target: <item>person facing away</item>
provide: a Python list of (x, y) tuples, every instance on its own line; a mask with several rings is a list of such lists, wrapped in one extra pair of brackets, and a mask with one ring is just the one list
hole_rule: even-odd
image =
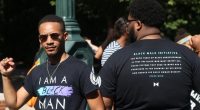
[(103, 102), (99, 91), (94, 82), (91, 82), (90, 75), (94, 73), (91, 68), (81, 61), (69, 55), (65, 51), (65, 41), (67, 38), (68, 33), (65, 32), (65, 28), (63, 20), (59, 17), (55, 15), (48, 15), (41, 19), (38, 26), (39, 34), (39, 41), (41, 45), (44, 49), (48, 57), (47, 62), (40, 65), (34, 68), (31, 72), (26, 78), (22, 87), (17, 91), (15, 91), (11, 82), (10, 75), (15, 68), (15, 64), (13, 58), (8, 58), (3, 59), (0, 63), (0, 71), (2, 75), (3, 85), (3, 90), (7, 106), (11, 108), (18, 109), (29, 100), (33, 96), (38, 96), (35, 106), (36, 110), (84, 110), (86, 106), (86, 102), (87, 102), (91, 110), (103, 110), (104, 108)]
[(101, 62), (101, 66), (103, 66), (109, 57), (116, 51), (122, 48), (126, 45), (128, 38), (128, 34), (126, 30), (127, 29), (126, 20), (124, 18), (120, 17), (121, 18), (118, 18), (116, 22), (114, 24), (114, 40), (108, 44), (108, 45), (103, 52)]
[(100, 89), (106, 109), (111, 109), (113, 102), (115, 109), (120, 110), (190, 110), (190, 94), (192, 89), (193, 89), (200, 93), (200, 60), (196, 54), (186, 47), (165, 39), (162, 39), (160, 33), (161, 33), (160, 28), (164, 23), (165, 16), (163, 7), (155, 0), (134, 0), (130, 5), (129, 10), (128, 21), (128, 30), (129, 36), (136, 40), (135, 42), (121, 49), (113, 54), (107, 61), (101, 70), (99, 74), (102, 80), (101, 84)]

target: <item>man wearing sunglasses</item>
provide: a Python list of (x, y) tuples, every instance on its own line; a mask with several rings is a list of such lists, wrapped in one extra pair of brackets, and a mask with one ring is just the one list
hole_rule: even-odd
[(100, 88), (106, 108), (110, 109), (114, 103), (115, 109), (120, 110), (190, 110), (190, 94), (192, 89), (193, 89), (200, 93), (200, 60), (196, 54), (192, 51), (186, 47), (164, 39), (162, 39), (160, 33), (161, 33), (160, 28), (164, 23), (164, 10), (162, 6), (155, 0), (132, 0), (134, 1), (130, 4), (128, 20), (128, 31), (130, 36), (136, 40), (135, 42), (113, 54), (107, 61), (99, 73), (102, 79), (102, 82)]
[(87, 102), (91, 110), (103, 110), (104, 108), (103, 102), (99, 91), (94, 82), (90, 81), (90, 75), (94, 73), (91, 68), (90, 68), (84, 63), (67, 54), (65, 51), (65, 40), (67, 40), (67, 32), (65, 32), (65, 28), (63, 20), (59, 17), (54, 15), (47, 15), (40, 21), (38, 26), (39, 32), (39, 41), (41, 45), (45, 50), (48, 56), (48, 61), (34, 68), (31, 72), (26, 78), (22, 87), (16, 92), (13, 87), (11, 83), (10, 75), (15, 68), (15, 64), (12, 58), (7, 58), (3, 59), (0, 63), (0, 71), (2, 75), (3, 85), (3, 90), (8, 107), (16, 109), (20, 108), (23, 104), (27, 102), (32, 96), (38, 96), (35, 106), (36, 110), (84, 110), (86, 106), (86, 102)]

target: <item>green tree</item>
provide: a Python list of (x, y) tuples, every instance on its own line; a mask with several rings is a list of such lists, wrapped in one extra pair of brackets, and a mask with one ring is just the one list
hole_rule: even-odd
[[(194, 34), (199, 33), (198, 29), (199, 31), (200, 18), (199, 13), (200, 15), (200, 9), (199, 4), (200, 6), (200, 1), (198, 0), (167, 0), (166, 2), (162, 1), (166, 9), (167, 14), (166, 12), (167, 18), (166, 16), (165, 30), (166, 34), (169, 35), (174, 36), (176, 32), (177, 29), (182, 27), (186, 29), (192, 34)], [(170, 38), (173, 39), (173, 37)]]

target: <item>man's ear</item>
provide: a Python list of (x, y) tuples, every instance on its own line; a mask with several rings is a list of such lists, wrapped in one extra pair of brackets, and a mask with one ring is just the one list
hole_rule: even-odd
[(68, 33), (66, 32), (64, 32), (64, 36), (63, 36), (66, 41), (68, 38)]
[(139, 21), (135, 21), (138, 23), (135, 23), (136, 27), (136, 30), (139, 31), (142, 27), (143, 26), (141, 21), (137, 20)]

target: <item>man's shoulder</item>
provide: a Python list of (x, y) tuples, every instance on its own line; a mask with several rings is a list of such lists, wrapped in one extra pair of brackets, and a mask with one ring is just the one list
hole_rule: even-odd
[(87, 63), (83, 61), (82, 60), (77, 58), (73, 56), (69, 56), (69, 57), (65, 62), (66, 66), (68, 63), (68, 65), (77, 66), (75, 67), (80, 67), (84, 66), (84, 67), (89, 65), (85, 64)]
[(32, 67), (28, 72), (29, 75), (31, 72), (31, 74), (39, 71), (43, 68), (45, 67), (45, 63), (44, 63), (37, 65), (33, 65)]

